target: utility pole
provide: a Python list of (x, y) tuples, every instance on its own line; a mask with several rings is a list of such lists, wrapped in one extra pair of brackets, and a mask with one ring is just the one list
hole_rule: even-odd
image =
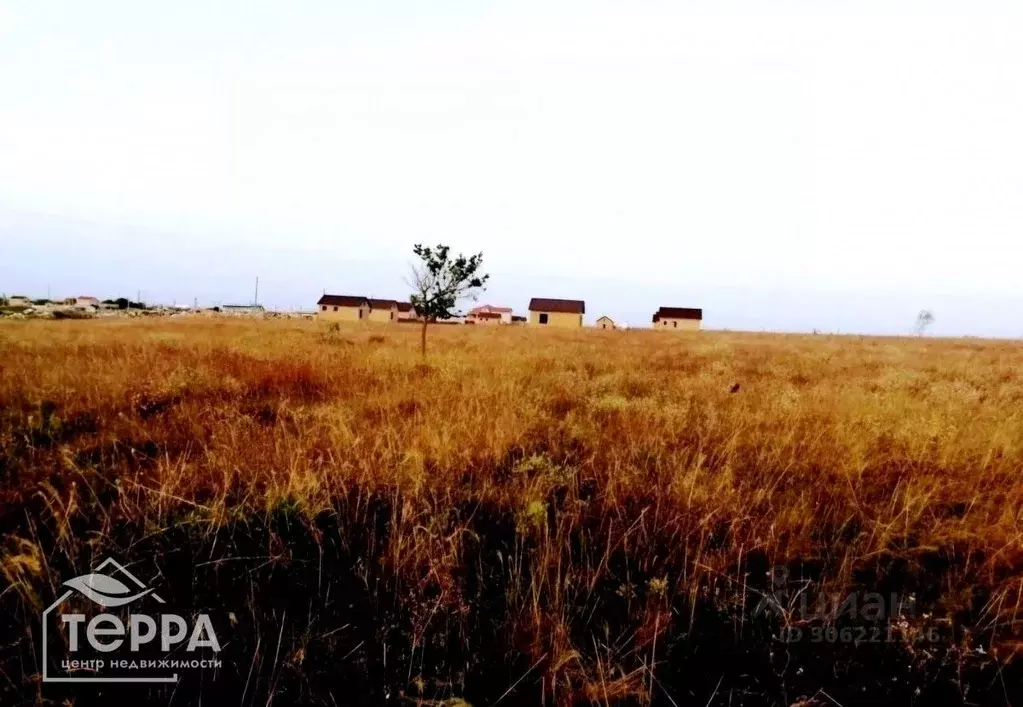
[(259, 279), (257, 275), (255, 282), (255, 291), (253, 305), (258, 304), (258, 295)]

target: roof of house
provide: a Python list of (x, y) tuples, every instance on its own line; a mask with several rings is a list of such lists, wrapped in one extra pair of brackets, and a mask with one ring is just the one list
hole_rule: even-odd
[(493, 312), (483, 311), (473, 313), (473, 317), (480, 319), (501, 319), (501, 312)]
[(573, 300), (546, 298), (531, 298), (528, 309), (531, 311), (585, 314), (585, 305), (584, 301), (578, 300)]
[(367, 304), (368, 300), (364, 297), (360, 296), (336, 295), (332, 295), (324, 294), (317, 302), (318, 305), (328, 305), (348, 307), (361, 307)]
[(413, 306), (410, 302), (406, 302), (399, 301), (397, 304), (398, 310), (401, 312), (406, 312), (413, 311)]
[(696, 308), (660, 307), (658, 311), (653, 316), (653, 321), (657, 321), (660, 319), (679, 319), (702, 320), (702, 308)]
[(613, 319), (606, 315), (604, 315), (597, 319), (598, 322), (603, 321), (613, 322)]
[(372, 309), (390, 309), (398, 306), (398, 302), (392, 299), (369, 299), (368, 301)]
[(90, 296), (81, 295), (76, 297), (76, 299), (80, 300), (95, 301), (99, 301), (96, 297)]
[(501, 313), (510, 313), (514, 310), (510, 307), (503, 307), (486, 304), (470, 309), (469, 314), (476, 314), (484, 312)]

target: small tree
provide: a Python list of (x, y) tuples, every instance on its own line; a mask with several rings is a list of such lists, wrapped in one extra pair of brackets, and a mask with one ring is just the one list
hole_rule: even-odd
[(934, 321), (934, 314), (929, 310), (924, 309), (919, 312), (916, 320), (915, 329), (918, 336), (922, 336), (925, 331)]
[(457, 300), (466, 297), (475, 299), (488, 281), (490, 275), (479, 272), (482, 266), (482, 253), (466, 256), (459, 254), (452, 259), (449, 246), (439, 245), (432, 247), (415, 244), (413, 250), (422, 263), (413, 267), (412, 279), (408, 284), (416, 291), (410, 297), (413, 308), (422, 321), (421, 336), (421, 351), (425, 358), (427, 326), (430, 322), (449, 319), (458, 314), (454, 310)]

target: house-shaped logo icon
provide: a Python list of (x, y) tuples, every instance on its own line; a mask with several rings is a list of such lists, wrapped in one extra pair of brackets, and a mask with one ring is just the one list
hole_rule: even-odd
[[(85, 683), (175, 683), (179, 680), (178, 669), (219, 667), (221, 661), (195, 657), (199, 649), (210, 649), (216, 654), (220, 648), (208, 614), (199, 614), (191, 623), (179, 614), (164, 612), (166, 601), (116, 560), (107, 557), (89, 573), (71, 578), (61, 584), (67, 590), (42, 613), (42, 682)], [(145, 612), (146, 607), (157, 609), (158, 613)]]

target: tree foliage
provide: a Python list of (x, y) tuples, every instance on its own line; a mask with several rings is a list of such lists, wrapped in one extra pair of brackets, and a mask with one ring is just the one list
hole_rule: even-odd
[(468, 297), (474, 299), (486, 285), (490, 275), (481, 272), (483, 253), (466, 256), (462, 254), (452, 257), (449, 246), (439, 244), (433, 247), (416, 244), (412, 250), (422, 263), (413, 267), (413, 277), (410, 283), (414, 290), (410, 300), (417, 315), (422, 321), (422, 350), (425, 356), (426, 344), (426, 330), (428, 323), (457, 316), (456, 306), (459, 299)]
[(926, 330), (934, 321), (934, 315), (930, 310), (924, 309), (919, 312), (916, 321), (915, 328), (917, 335), (922, 335)]

